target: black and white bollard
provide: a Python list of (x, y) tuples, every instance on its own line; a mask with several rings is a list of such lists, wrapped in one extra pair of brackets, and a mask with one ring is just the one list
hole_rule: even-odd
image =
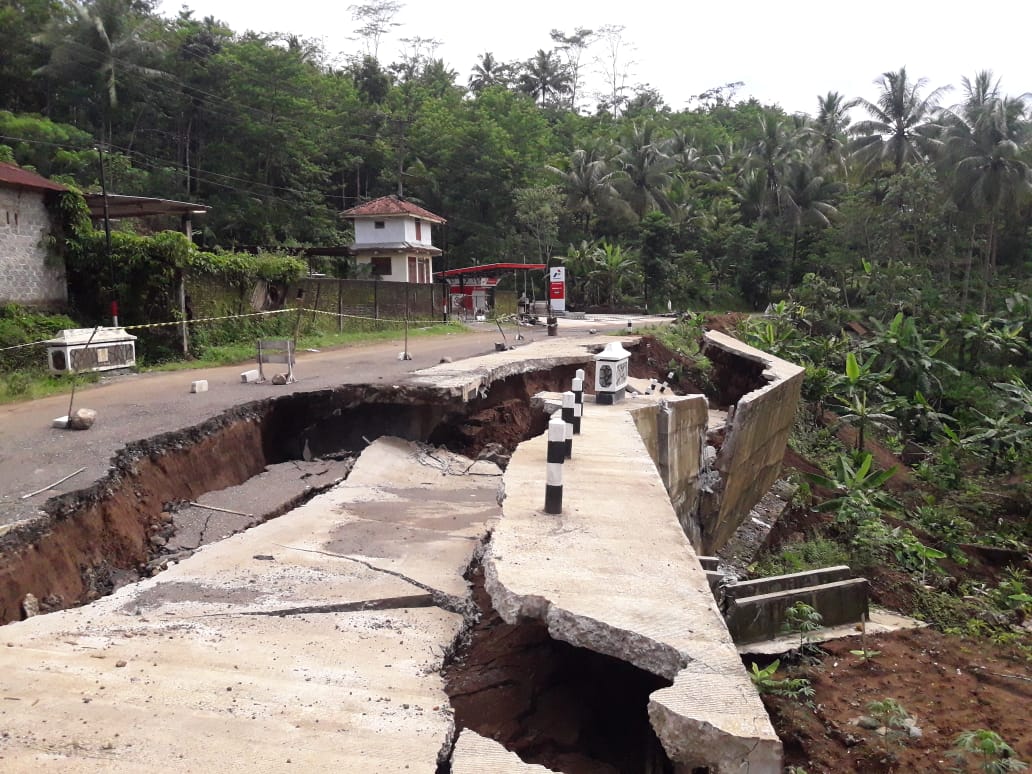
[(572, 459), (572, 442), (574, 431), (575, 405), (575, 394), (571, 391), (565, 391), (563, 395), (561, 415), (565, 425), (565, 459)]
[(581, 422), (583, 415), (583, 399), (584, 369), (578, 369), (572, 382), (572, 389), (575, 399), (573, 426), (573, 431), (575, 435), (580, 434), (581, 428)]
[(562, 513), (563, 487), (563, 466), (565, 455), (566, 424), (560, 416), (553, 415), (548, 425), (545, 504), (544, 509), (547, 514), (558, 514)]

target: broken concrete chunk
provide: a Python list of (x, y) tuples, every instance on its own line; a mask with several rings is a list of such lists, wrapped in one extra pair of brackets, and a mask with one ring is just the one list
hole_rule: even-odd
[(93, 425), (97, 416), (97, 411), (86, 408), (80, 408), (71, 414), (68, 421), (67, 428), (75, 430), (87, 430)]
[(194, 394), (208, 391), (208, 380), (196, 380), (191, 383), (190, 392), (192, 394)]
[(240, 378), (242, 383), (254, 383), (258, 382), (260, 378), (259, 371), (254, 369), (240, 373)]
[(30, 618), (40, 614), (40, 605), (38, 599), (31, 593), (27, 593), (22, 602), (22, 609), (25, 618)]

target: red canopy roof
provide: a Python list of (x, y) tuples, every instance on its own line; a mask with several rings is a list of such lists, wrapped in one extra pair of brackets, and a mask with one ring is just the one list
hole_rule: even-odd
[(436, 273), (436, 277), (445, 278), (464, 275), (492, 276), (518, 270), (542, 270), (546, 269), (546, 264), (506, 263), (496, 263), (453, 269)]
[(63, 186), (35, 173), (23, 169), (13, 164), (0, 161), (0, 183), (33, 189), (57, 191), (68, 191), (67, 187)]
[(376, 199), (346, 210), (341, 213), (344, 218), (370, 217), (413, 216), (434, 223), (446, 223), (445, 219), (417, 205), (393, 195)]

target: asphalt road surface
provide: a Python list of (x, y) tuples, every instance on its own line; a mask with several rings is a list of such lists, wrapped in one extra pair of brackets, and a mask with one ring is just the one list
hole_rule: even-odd
[[(296, 383), (284, 386), (240, 383), (240, 373), (256, 366), (248, 364), (181, 371), (118, 375), (77, 390), (74, 408), (90, 407), (99, 413), (92, 429), (79, 432), (52, 428), (52, 420), (68, 413), (69, 395), (61, 395), (0, 407), (0, 527), (33, 516), (50, 496), (85, 488), (106, 474), (114, 453), (127, 443), (198, 424), (230, 407), (265, 397), (330, 388), (343, 384), (400, 383), (411, 372), (438, 364), (444, 356), (457, 360), (491, 352), (501, 337), (493, 323), (474, 324), (469, 332), (410, 338), (411, 361), (397, 359), (403, 347), (402, 339), (317, 352), (299, 352), (295, 369)], [(560, 320), (559, 334), (584, 335), (587, 329), (624, 329), (628, 318), (608, 316), (584, 321)], [(86, 469), (53, 489), (24, 500), (21, 496), (50, 484), (82, 467)], [(547, 336), (545, 326), (520, 329), (528, 342)], [(192, 380), (207, 379), (209, 392), (189, 394)], [(512, 344), (515, 331), (509, 326), (505, 332)], [(636, 323), (646, 323), (646, 318), (633, 318)]]

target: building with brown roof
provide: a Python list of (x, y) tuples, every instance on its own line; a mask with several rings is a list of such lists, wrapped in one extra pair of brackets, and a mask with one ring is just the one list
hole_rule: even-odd
[(0, 303), (16, 302), (27, 306), (48, 307), (63, 306), (67, 301), (67, 287), (63, 262), (52, 246), (52, 238), (57, 232), (53, 205), (59, 193), (66, 191), (66, 187), (12, 164), (0, 162)]
[(369, 265), (373, 276), (386, 281), (421, 283), (430, 283), (432, 279), (432, 258), (442, 252), (432, 244), (432, 224), (444, 225), (445, 219), (413, 203), (392, 195), (379, 198), (344, 211), (340, 215), (354, 221), (355, 241), (348, 247), (358, 266)]

